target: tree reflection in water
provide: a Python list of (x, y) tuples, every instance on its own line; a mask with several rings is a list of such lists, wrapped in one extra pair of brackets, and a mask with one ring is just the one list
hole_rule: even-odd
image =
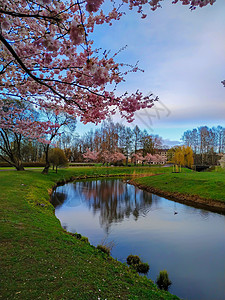
[(63, 204), (67, 197), (67, 194), (63, 192), (61, 192), (55, 189), (52, 194), (51, 200), (51, 204), (52, 203), (54, 207), (61, 206)]
[(145, 216), (150, 209), (152, 202), (152, 195), (135, 187), (123, 182), (118, 179), (111, 179), (109, 180), (106, 179), (102, 180), (83, 181), (71, 183), (57, 188), (52, 197), (52, 201), (55, 207), (64, 202), (64, 205), (72, 207), (85, 203), (93, 213), (100, 212), (100, 225), (108, 231), (109, 228), (112, 223), (117, 223), (122, 221), (126, 218), (133, 216), (136, 221), (140, 215)]

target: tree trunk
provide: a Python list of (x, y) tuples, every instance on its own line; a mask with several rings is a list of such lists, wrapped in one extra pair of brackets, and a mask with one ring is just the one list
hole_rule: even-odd
[(22, 164), (18, 165), (15, 165), (16, 170), (19, 171), (25, 171), (24, 166), (23, 168)]
[(48, 172), (50, 167), (49, 158), (48, 160), (49, 148), (49, 143), (46, 147), (45, 154), (45, 162), (46, 164), (42, 172), (42, 174), (48, 174)]
[(22, 163), (20, 160), (19, 162), (15, 159), (13, 155), (10, 155), (9, 159), (6, 159), (4, 156), (0, 155), (0, 158), (6, 162), (11, 166), (16, 168), (17, 171), (25, 171), (23, 165), (22, 167)]
[(12, 143), (10, 143), (10, 139), (7, 132), (6, 131), (2, 129), (2, 131), (0, 131), (0, 133), (2, 141), (2, 145), (0, 145), (0, 149), (3, 154), (4, 155), (0, 155), (0, 156), (3, 160), (7, 162), (12, 166), (16, 168), (16, 170), (20, 171), (24, 171), (24, 167), (22, 166), (21, 147), (21, 142), (22, 136), (18, 134), (15, 133), (13, 134), (14, 138), (14, 142)]
[(42, 173), (43, 174), (48, 174), (49, 169), (50, 165), (46, 166), (48, 165), (46, 165), (43, 170)]

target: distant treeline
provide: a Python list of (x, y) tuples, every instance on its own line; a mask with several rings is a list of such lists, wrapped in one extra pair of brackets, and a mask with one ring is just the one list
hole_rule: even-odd
[(225, 151), (225, 128), (221, 126), (214, 127), (210, 128), (206, 126), (202, 126), (202, 127), (195, 128), (192, 130), (188, 130), (184, 132), (182, 139), (183, 140), (185, 145), (191, 147), (194, 153), (199, 154), (203, 154), (224, 153)]
[(190, 146), (194, 153), (194, 165), (217, 165), (219, 160), (221, 159), (221, 154), (225, 152), (225, 128), (221, 126), (214, 127), (210, 128), (206, 126), (195, 128), (193, 130), (189, 130), (184, 133), (182, 139), (186, 146)]
[(167, 147), (163, 145), (163, 139), (157, 135), (150, 135), (146, 130), (142, 130), (137, 126), (131, 128), (119, 123), (114, 123), (111, 119), (102, 123), (101, 127), (94, 130), (91, 130), (81, 136), (77, 135), (64, 134), (60, 138), (57, 143), (58, 147), (64, 149), (66, 155), (70, 161), (80, 162), (84, 161), (83, 155), (88, 150), (102, 153), (106, 151), (110, 153), (119, 152), (123, 153), (127, 157), (132, 155), (130, 154), (137, 153), (139, 150), (144, 157), (148, 153), (155, 154), (157, 150), (165, 147)]

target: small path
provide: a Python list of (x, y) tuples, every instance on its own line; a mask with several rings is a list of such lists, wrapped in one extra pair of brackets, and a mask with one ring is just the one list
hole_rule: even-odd
[[(43, 169), (45, 167), (32, 167), (34, 168), (25, 167), (25, 170), (33, 170), (37, 169), (38, 170), (39, 169)], [(15, 169), (0, 169), (0, 173), (2, 171), (18, 171)]]

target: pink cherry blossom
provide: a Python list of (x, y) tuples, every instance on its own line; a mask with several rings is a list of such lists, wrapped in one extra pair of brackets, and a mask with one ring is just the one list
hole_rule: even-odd
[(94, 151), (90, 151), (87, 147), (86, 151), (87, 152), (83, 154), (83, 159), (84, 157), (86, 161), (96, 161), (98, 158), (99, 152)]

